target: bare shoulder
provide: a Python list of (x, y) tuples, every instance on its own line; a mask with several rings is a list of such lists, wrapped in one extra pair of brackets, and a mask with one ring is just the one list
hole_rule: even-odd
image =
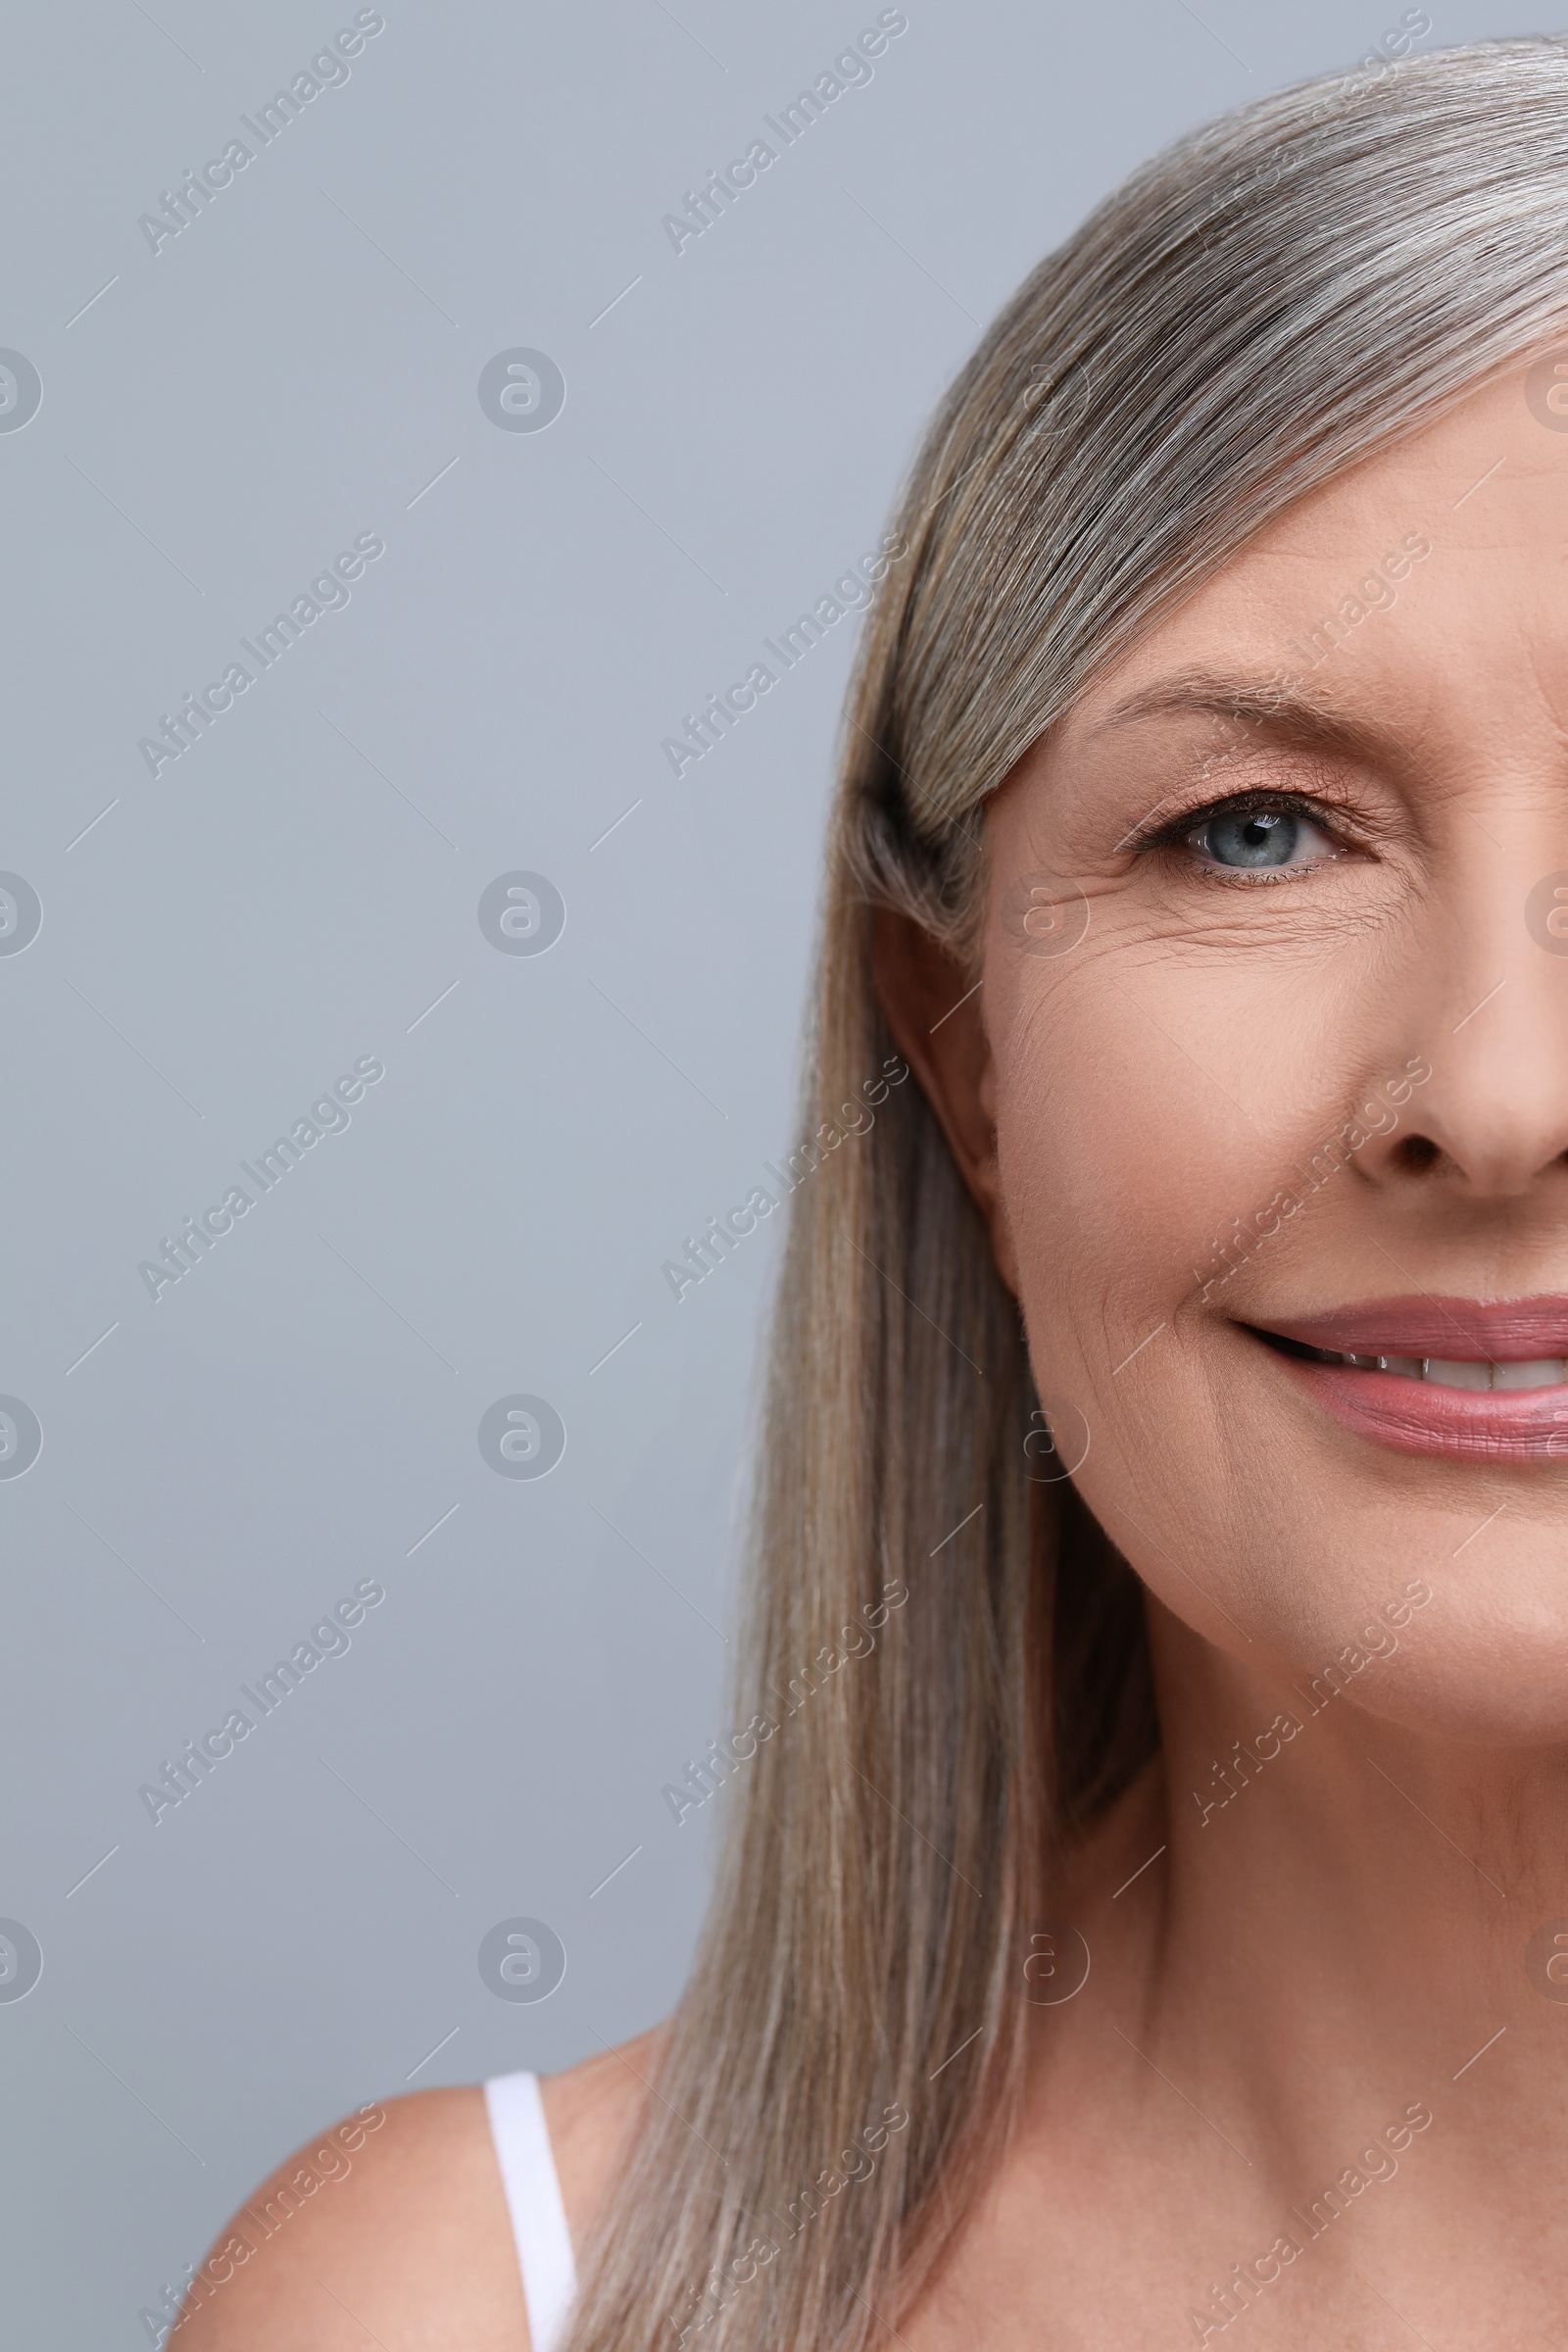
[[(229, 2221), (196, 2275), (173, 2338), (179, 2352), (272, 2352), (285, 2341), (293, 2352), (363, 2352), (368, 2335), (424, 2352), (528, 2352), (528, 2330), (515, 2250), (482, 2091), (472, 2086), (415, 2093), (364, 2108), (295, 2151)], [(546, 2080), (544, 2103), (571, 2237), (580, 2245), (641, 2116), (662, 2028)]]
[(302, 2146), (262, 2183), (221, 2232), (194, 2279), (172, 2342), (182, 2352), (263, 2352), (285, 2342), (295, 2352), (358, 2352), (371, 2336), (425, 2352), (518, 2352), (528, 2344), (524, 2309), (506, 2205), (479, 2087), (420, 2091), (364, 2109)]

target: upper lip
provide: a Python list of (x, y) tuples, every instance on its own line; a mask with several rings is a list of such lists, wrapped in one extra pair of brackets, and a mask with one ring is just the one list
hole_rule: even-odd
[(1306, 1346), (1345, 1352), (1460, 1360), (1527, 1361), (1568, 1356), (1568, 1294), (1543, 1294), (1528, 1298), (1487, 1299), (1422, 1294), (1373, 1299), (1316, 1314), (1256, 1323), (1257, 1329)]

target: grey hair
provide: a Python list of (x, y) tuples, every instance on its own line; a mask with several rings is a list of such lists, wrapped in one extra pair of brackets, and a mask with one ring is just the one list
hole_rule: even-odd
[[(942, 2260), (1002, 2147), (1022, 2081), (1027, 1937), (1050, 1914), (1054, 1856), (1158, 1747), (1139, 1585), (1069, 1485), (1031, 1485), (1024, 1448), (1037, 1408), (1018, 1312), (935, 1120), (913, 1084), (890, 1092), (869, 1134), (837, 1147), (839, 1109), (891, 1056), (869, 960), (874, 907), (905, 908), (961, 956), (974, 954), (984, 887), (982, 804), (1087, 683), (1294, 501), (1449, 408), (1481, 379), (1568, 330), (1568, 39), (1541, 35), (1409, 58), (1366, 85), (1316, 79), (1223, 117), (1139, 170), (1012, 297), (945, 399), (911, 473), (897, 521), (909, 549), (877, 597), (858, 658), (833, 821), (804, 1110), (822, 1162), (796, 1197), (775, 1311), (739, 1718), (778, 1719), (732, 1789), (721, 1870), (687, 1991), (671, 2023), (657, 2087), (589, 2247), (568, 2352), (673, 2352), (677, 2342), (849, 2352), (903, 2313)], [(786, 1720), (776, 1691), (894, 1585), (909, 1594), (865, 1654)]]

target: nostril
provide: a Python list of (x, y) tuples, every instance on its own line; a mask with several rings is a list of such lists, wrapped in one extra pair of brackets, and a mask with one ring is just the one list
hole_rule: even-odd
[(1431, 1169), (1443, 1155), (1440, 1147), (1425, 1135), (1411, 1134), (1400, 1139), (1395, 1148), (1393, 1155), (1397, 1163), (1410, 1173), (1423, 1173)]

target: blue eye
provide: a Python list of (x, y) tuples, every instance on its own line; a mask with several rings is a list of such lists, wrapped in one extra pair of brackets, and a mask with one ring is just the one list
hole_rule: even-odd
[(1268, 807), (1213, 813), (1185, 837), (1207, 864), (1235, 871), (1266, 871), (1312, 865), (1336, 855), (1333, 843), (1304, 814), (1284, 808)]

